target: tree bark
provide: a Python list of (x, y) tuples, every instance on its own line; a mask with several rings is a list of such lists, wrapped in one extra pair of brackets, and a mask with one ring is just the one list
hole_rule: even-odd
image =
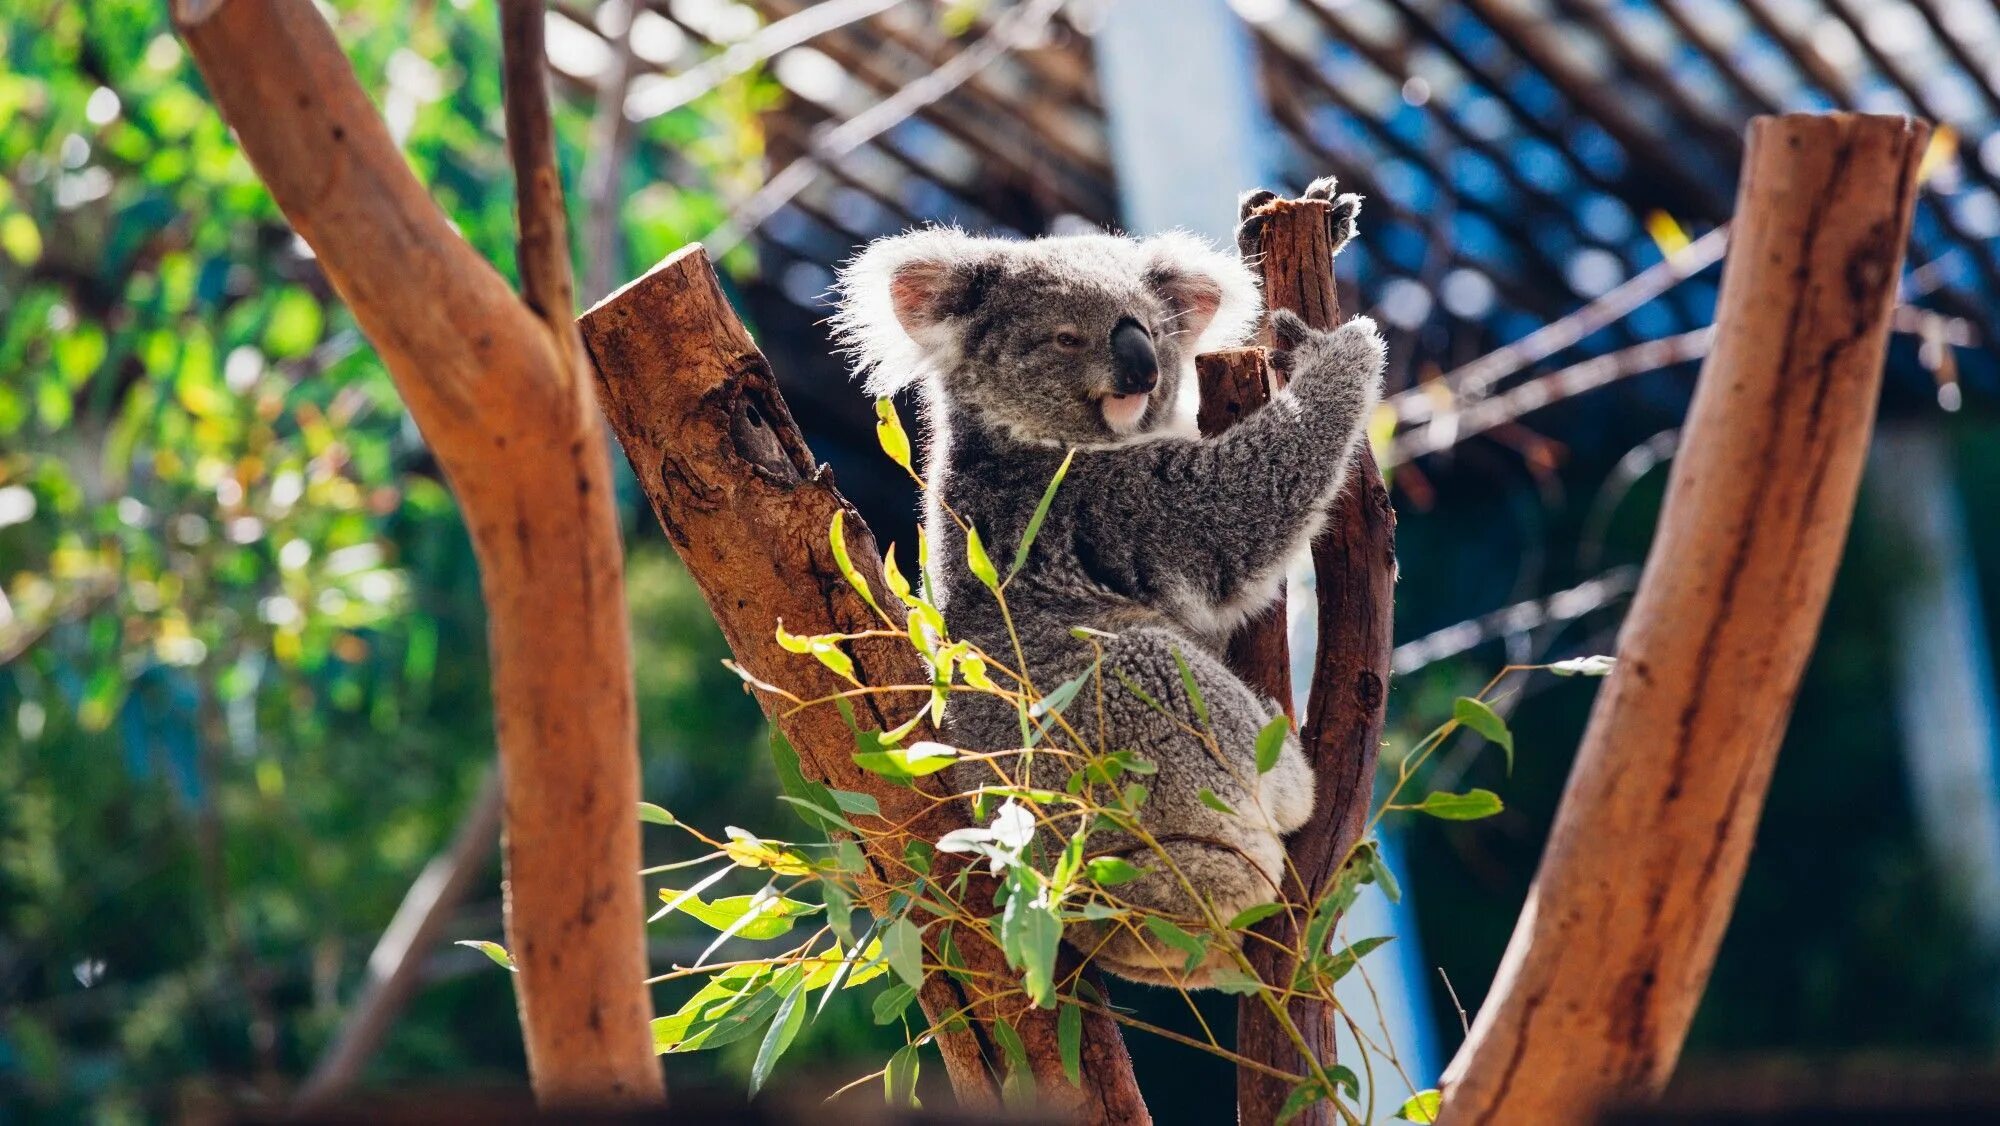
[[(882, 624), (843, 577), (830, 551), (829, 528), (836, 513), (842, 516), (851, 561), (884, 606), (896, 605), (882, 578), (881, 554), (869, 530), (807, 448), (761, 352), (729, 306), (703, 248), (686, 247), (584, 315), (581, 322), (605, 411), (663, 528), (706, 598), (740, 666), (752, 676), (810, 700), (853, 687), (810, 657), (784, 651), (774, 640), (777, 624), (798, 635), (862, 631)], [(1043, 1100), (1096, 1124), (1149, 1122), (1117, 1027), (1107, 1016), (1084, 1014), (1082, 1090), (1062, 1077), (1055, 1011), (993, 1002), (942, 971), (928, 974), (920, 999), (933, 1022), (964, 1011), (978, 1018), (962, 1032), (945, 1032), (937, 1041), (960, 1100), (975, 1105), (994, 1101), (996, 1051), (987, 1021), (1007, 1018), (1020, 1033)], [(825, 784), (876, 796), (882, 816), (852, 818), (872, 835), (867, 852), (875, 874), (868, 905), (882, 914), (889, 886), (916, 878), (902, 858), (909, 840), (932, 840), (967, 824), (965, 806), (889, 783), (854, 763), (854, 734), (831, 706), (793, 711), (783, 699), (759, 691), (766, 714), (798, 751), (805, 774)], [(870, 686), (923, 685), (924, 691), (854, 699), (857, 722), (875, 730), (897, 727), (928, 700), (929, 672), (907, 641), (856, 641), (850, 648), (858, 680)], [(960, 932), (956, 946), (971, 975), (1016, 982), (998, 948)], [(992, 881), (975, 877), (968, 895), (976, 907), (990, 907)], [(934, 861), (939, 882), (948, 882), (963, 860), (941, 853)], [(942, 928), (932, 926), (924, 937), (934, 945)]]
[(1700, 378), (1651, 555), (1618, 649), (1619, 664), (1598, 698), (1533, 887), (1487, 1000), (1444, 1080), (1443, 1122), (1584, 1122), (1607, 1100), (1654, 1095), (1670, 1076), (1734, 904), (1778, 748), (1843, 549), (1879, 392), (1887, 334), (1929, 127), (1903, 118), (1831, 114), (1753, 119), (1718, 310), (1718, 336)]
[[(1237, 348), (1197, 355), (1196, 366), (1200, 395), (1198, 426), (1204, 437), (1217, 435), (1269, 402), (1276, 373), (1268, 369), (1263, 348)], [(1282, 590), (1275, 603), (1242, 625), (1229, 641), (1226, 663), (1252, 687), (1276, 700), (1288, 716), (1295, 716), (1291, 677), (1287, 600)]]
[[(1386, 708), (1395, 576), (1394, 512), (1374, 457), (1364, 444), (1313, 551), (1318, 601), (1318, 652), (1301, 739), (1316, 773), (1316, 804), (1313, 819), (1288, 839), (1288, 855), (1301, 883), (1286, 890), (1308, 905), (1322, 896), (1365, 829)], [(1321, 199), (1277, 200), (1265, 205), (1259, 255), (1266, 306), (1295, 312), (1316, 329), (1331, 329), (1341, 321), (1332, 265), (1336, 248), (1329, 225), (1330, 205)], [(1258, 997), (1239, 1000), (1237, 1051), (1292, 1074), (1307, 1074), (1311, 1065)], [(1298, 945), (1305, 914), (1287, 911), (1256, 928), (1275, 943), (1253, 942), (1247, 949), (1264, 982), (1289, 987), (1297, 962), (1283, 952)], [(1255, 1070), (1238, 1068), (1239, 1120), (1247, 1126), (1273, 1123), (1290, 1092), (1287, 1084)], [(1338, 1010), (1316, 1000), (1298, 998), (1289, 1003), (1290, 1016), (1319, 1062), (1334, 1061)], [(1335, 1109), (1323, 1101), (1293, 1120), (1317, 1126), (1335, 1121)], [(1232, 666), (1247, 674), (1269, 675), (1256, 668)]]
[(477, 553), (489, 619), (496, 729), (504, 786), (509, 935), (531, 1078), (542, 1102), (556, 1105), (659, 1100), (665, 1092), (650, 1040), (641, 897), (636, 738), (622, 563), (608, 460), (589, 380), (565, 340), (459, 237), (411, 173), (323, 19), (308, 0), (179, 0), (174, 14), (215, 101), (273, 196), (376, 348), (456, 492)]

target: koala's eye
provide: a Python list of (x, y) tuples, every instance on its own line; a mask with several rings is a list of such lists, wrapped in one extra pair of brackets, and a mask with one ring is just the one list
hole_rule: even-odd
[(1065, 329), (1059, 331), (1055, 334), (1054, 341), (1058, 347), (1068, 350), (1078, 350), (1083, 348), (1086, 343), (1083, 337), (1073, 330)]

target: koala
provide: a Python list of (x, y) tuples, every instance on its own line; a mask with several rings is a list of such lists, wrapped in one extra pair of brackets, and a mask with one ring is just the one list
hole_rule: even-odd
[[(871, 243), (840, 272), (834, 328), (870, 393), (920, 386), (927, 458), (928, 591), (952, 629), (1011, 667), (1016, 650), (997, 601), (968, 568), (963, 535), (943, 504), (976, 528), (994, 560), (1008, 561), (1066, 453), (1075, 457), (1006, 600), (1029, 675), (1042, 694), (1087, 670), (1101, 645), (1103, 669), (1064, 714), (1100, 750), (1127, 750), (1155, 765), (1138, 819), (1221, 920), (1282, 897), (1285, 834), (1306, 822), (1313, 808), (1314, 773), (1289, 733), (1274, 770), (1258, 774), (1254, 739), (1279, 709), (1226, 668), (1222, 654), (1231, 631), (1278, 596), (1288, 562), (1315, 537), (1342, 486), (1380, 388), (1385, 344), (1366, 317), (1320, 333), (1285, 312), (1274, 318), (1275, 361), (1291, 378), (1269, 405), (1217, 438), (1200, 438), (1193, 425), (1196, 352), (1239, 343), (1260, 320), (1257, 280), (1242, 262), (1183, 232), (1142, 238), (1092, 234), (1012, 241), (928, 228)], [(1130, 927), (1079, 922), (1064, 937), (1116, 975), (1184, 987), (1206, 985), (1231, 959), (1218, 950), (1189, 974), (1180, 951), (1158, 949)], [(1107, 829), (1088, 840), (1091, 856), (1123, 855), (1147, 874), (1115, 889), (1122, 899), (1176, 918), (1202, 918), (1181, 881), (1134, 837)], [(952, 699), (946, 738), (970, 751), (1020, 749), (1020, 719), (1003, 699), (965, 693)], [(1023, 757), (1037, 777), (1012, 781), (1060, 789), (1076, 764), (1040, 753)], [(957, 764), (945, 775), (962, 793), (998, 781), (993, 760)], [(1183, 661), (1205, 703), (1215, 747), (1182, 726), (1199, 726), (1180, 671)], [(1336, 236), (1350, 235), (1358, 198), (1344, 195), (1334, 207)], [(1205, 789), (1234, 812), (1221, 812), (1202, 797)]]

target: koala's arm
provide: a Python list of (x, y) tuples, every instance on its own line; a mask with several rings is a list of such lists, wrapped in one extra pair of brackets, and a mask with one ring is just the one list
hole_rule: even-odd
[(1195, 597), (1217, 610), (1268, 594), (1290, 560), (1318, 531), (1349, 470), (1379, 395), (1386, 348), (1372, 320), (1358, 317), (1330, 332), (1315, 332), (1289, 313), (1279, 312), (1273, 322), (1279, 345), (1272, 362), (1290, 372), (1292, 382), (1264, 408), (1216, 438), (1144, 443), (1082, 455), (1076, 464), (1079, 525), (1088, 537), (1089, 566), (1099, 580), (1145, 600)]

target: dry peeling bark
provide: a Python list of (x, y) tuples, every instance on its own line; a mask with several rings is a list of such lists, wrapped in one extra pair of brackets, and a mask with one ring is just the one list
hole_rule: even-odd
[[(840, 573), (828, 542), (831, 521), (842, 513), (850, 559), (883, 604), (892, 606), (874, 537), (808, 450), (762, 354), (728, 304), (703, 248), (691, 245), (588, 312), (580, 325), (599, 374), (599, 398), (664, 530), (702, 590), (739, 664), (751, 675), (809, 700), (852, 687), (811, 657), (787, 652), (775, 643), (775, 625), (799, 635), (862, 631), (882, 624)], [(1024, 1009), (1018, 993), (1004, 1006), (982, 1000), (946, 973), (931, 973), (919, 998), (933, 1021), (966, 1010), (980, 1017), (965, 1032), (944, 1034), (939, 1044), (959, 1098), (978, 1106), (996, 1098), (993, 1066), (1001, 1057), (983, 1020), (1005, 1016), (1020, 1032), (1043, 1099), (1095, 1123), (1149, 1122), (1116, 1024), (1096, 1014), (1084, 1015), (1082, 1089), (1071, 1088), (1062, 1074), (1054, 1011)], [(794, 711), (780, 697), (758, 693), (767, 714), (798, 750), (805, 774), (828, 785), (875, 795), (883, 816), (853, 819), (874, 836), (867, 852), (878, 878), (869, 906), (884, 910), (887, 886), (915, 879), (902, 860), (907, 841), (936, 839), (967, 822), (962, 803), (939, 803), (861, 769), (852, 759), (855, 737), (831, 706)], [(859, 681), (872, 686), (929, 685), (929, 672), (907, 641), (863, 640), (849, 646)], [(896, 728), (929, 699), (925, 691), (855, 699), (857, 720), (867, 728)], [(998, 948), (961, 932), (957, 947), (970, 972), (991, 979), (995, 993), (1019, 984)], [(961, 860), (942, 853), (936, 859), (944, 880)], [(970, 898), (990, 897), (992, 881), (975, 878)]]
[(1754, 119), (1718, 307), (1718, 336), (1700, 377), (1653, 548), (1618, 647), (1619, 664), (1598, 698), (1533, 887), (1491, 992), (1444, 1081), (1443, 1121), (1453, 1123), (1587, 1122), (1605, 1101), (1653, 1096), (1670, 1076), (1734, 904), (1778, 749), (1843, 549), (1879, 394), (1885, 345), (1929, 127), (1903, 118), (1832, 114)]
[[(1395, 575), (1394, 512), (1375, 460), (1364, 445), (1313, 551), (1318, 599), (1318, 653), (1301, 738), (1316, 775), (1314, 818), (1288, 839), (1289, 858), (1301, 881), (1286, 888), (1294, 902), (1313, 903), (1323, 894), (1365, 828), (1386, 707)], [(1334, 240), (1327, 201), (1274, 200), (1261, 207), (1258, 254), (1266, 306), (1295, 312), (1316, 329), (1329, 330), (1341, 322), (1333, 272)], [(1211, 354), (1197, 360), (1203, 395), (1202, 429), (1215, 433), (1269, 399), (1260, 349)], [(1289, 668), (1282, 605), (1277, 616), (1254, 619), (1230, 644), (1230, 666), (1252, 684), (1290, 705)], [(1239, 1000), (1237, 1052), (1290, 1074), (1308, 1074), (1312, 1064), (1259, 997)], [(1297, 961), (1283, 952), (1297, 947), (1305, 915), (1289, 912), (1269, 919), (1256, 930), (1273, 942), (1251, 942), (1247, 949), (1264, 982), (1289, 987)], [(1251, 1126), (1273, 1123), (1291, 1092), (1288, 1083), (1253, 1069), (1238, 1068), (1239, 1121)], [(1334, 1061), (1337, 1009), (1302, 997), (1289, 1003), (1290, 1017), (1318, 1062)], [(1293, 1120), (1303, 1124), (1331, 1123), (1336, 1112), (1323, 1102)]]
[(639, 786), (622, 553), (613, 505), (609, 460), (588, 376), (567, 326), (539, 317), (455, 231), (412, 174), (319, 12), (309, 0), (179, 0), (174, 16), (216, 103), (272, 195), (376, 348), (454, 489), (478, 556), (489, 621), (496, 731), (505, 792), (508, 929), (531, 1078), (544, 1104), (657, 1101), (665, 1092), (650, 1040), (636, 810)]

